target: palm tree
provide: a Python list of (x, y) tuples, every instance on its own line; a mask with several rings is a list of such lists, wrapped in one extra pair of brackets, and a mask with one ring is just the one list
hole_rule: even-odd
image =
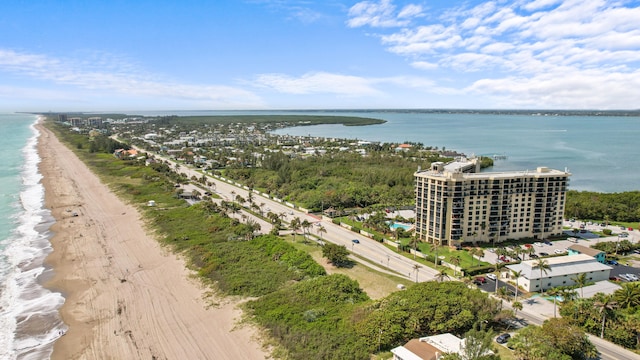
[(452, 265), (453, 264), (455, 266), (454, 269), (454, 275), (455, 277), (457, 273), (457, 269), (461, 262), (461, 259), (459, 255), (454, 255), (456, 256), (453, 256), (449, 259)]
[(585, 273), (581, 273), (574, 276), (576, 277), (571, 278), (580, 289), (581, 293), (580, 297), (584, 299), (583, 288), (587, 282), (587, 274)]
[(530, 247), (525, 250), (526, 254), (530, 257), (528, 258), (531, 259), (531, 255), (534, 254), (535, 254), (536, 251), (534, 247)]
[(613, 293), (613, 297), (620, 307), (627, 309), (628, 310), (640, 306), (640, 285), (637, 283), (625, 283), (621, 288), (617, 290)]
[(439, 282), (440, 282), (444, 281), (444, 277), (445, 278), (449, 279), (450, 277), (449, 276), (443, 268), (442, 270), (438, 272), (435, 276), (435, 279)]
[(498, 291), (498, 285), (501, 273), (501, 271), (502, 265), (497, 263), (495, 265), (495, 269), (493, 272), (493, 273), (496, 277), (495, 284), (495, 293), (499, 292)]
[(318, 225), (317, 232), (320, 236), (321, 241), (323, 241), (322, 233), (324, 233), (326, 234), (327, 232), (324, 226), (320, 225), (319, 227)]
[(472, 258), (472, 263), (471, 267), (474, 267), (475, 263), (475, 256), (478, 256), (479, 249), (481, 251), (479, 248), (471, 248), (469, 251), (470, 254)]
[(416, 273), (416, 279), (415, 281), (417, 284), (418, 280), (418, 276), (419, 270), (422, 266), (418, 264), (414, 264), (414, 266), (413, 266)]
[(299, 218), (297, 217), (293, 219), (292, 220), (290, 223), (290, 227), (292, 231), (293, 235), (293, 239), (295, 243), (295, 237), (297, 232), (301, 227), (301, 222)]
[(437, 266), (438, 259), (437, 254), (437, 252), (439, 244), (439, 240), (434, 239), (432, 244), (430, 246), (430, 250), (434, 252), (434, 265)]
[(552, 296), (553, 296), (554, 310), (554, 318), (556, 317), (557, 299), (558, 295), (562, 294), (561, 293), (561, 291), (559, 289), (555, 288), (551, 288), (546, 291), (547, 295)]
[(602, 315), (602, 319), (601, 332), (600, 337), (602, 338), (604, 337), (604, 333), (606, 318), (607, 313), (617, 307), (617, 303), (614, 300), (612, 295), (606, 295), (602, 293), (599, 293), (595, 295), (596, 300), (594, 303), (594, 307), (598, 309), (600, 314)]
[(512, 305), (513, 310), (514, 308), (514, 317), (517, 317), (517, 311), (519, 311), (523, 309), (523, 304), (521, 302), (515, 301), (514, 302)]
[(514, 302), (517, 302), (519, 286), (519, 277), (521, 277), (523, 272), (522, 270), (517, 271), (515, 270), (511, 270), (511, 275), (515, 278), (516, 286), (516, 290), (515, 295)]
[(252, 219), (248, 219), (246, 222), (246, 223), (248, 226), (250, 231), (248, 235), (250, 240), (251, 239), (252, 239), (254, 235), (254, 233), (261, 230), (261, 225), (256, 221)]
[(539, 268), (540, 270), (540, 292), (543, 292), (543, 273), (546, 275), (551, 268), (547, 260), (545, 259), (540, 258), (534, 265), (534, 266)]
[(305, 242), (306, 244), (307, 237), (309, 232), (309, 228), (312, 226), (310, 222), (306, 219), (305, 219), (300, 224), (303, 230), (303, 233)]
[[(419, 242), (419, 240), (416, 234), (414, 233), (411, 237), (410, 243), (409, 244), (413, 249), (414, 250), (413, 255), (414, 260), (415, 260), (417, 251), (417, 245)], [(397, 237), (396, 238), (397, 240)]]

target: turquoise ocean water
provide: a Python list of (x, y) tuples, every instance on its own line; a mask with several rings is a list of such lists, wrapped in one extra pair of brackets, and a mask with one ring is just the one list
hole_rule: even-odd
[(49, 228), (53, 221), (49, 211), (44, 208), (44, 189), (40, 183), (41, 177), (38, 171), (39, 159), (36, 148), (38, 134), (33, 126), (36, 120), (36, 116), (19, 114), (0, 114), (0, 133), (2, 137), (0, 144), (0, 359), (41, 359), (50, 357), (53, 342), (61, 335), (66, 326), (59, 320), (58, 310), (64, 301), (61, 294), (44, 289), (39, 282), (51, 272), (43, 264), (44, 259), (51, 250), (49, 239)]

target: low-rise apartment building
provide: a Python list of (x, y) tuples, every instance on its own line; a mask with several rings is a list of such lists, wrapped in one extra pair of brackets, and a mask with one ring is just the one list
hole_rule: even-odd
[[(505, 266), (515, 272), (521, 271), (522, 275), (518, 279), (518, 285), (528, 292), (540, 292), (552, 288), (562, 286), (572, 286), (577, 283), (573, 280), (578, 275), (583, 273), (587, 274), (587, 282), (597, 282), (609, 279), (611, 267), (601, 263), (595, 258), (589, 255), (581, 254), (576, 254), (543, 259), (522, 261), (521, 263)], [(545, 261), (550, 268), (541, 270), (537, 263), (541, 260)]]

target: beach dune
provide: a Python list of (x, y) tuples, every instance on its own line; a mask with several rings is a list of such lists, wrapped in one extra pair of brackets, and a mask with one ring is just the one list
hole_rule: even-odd
[(39, 153), (41, 157), (40, 170), (43, 175), (46, 203), (56, 220), (52, 242), (54, 251), (46, 260), (54, 269), (55, 276), (45, 285), (51, 289), (62, 292), (66, 301), (60, 312), (63, 320), (70, 328), (55, 344), (52, 359), (264, 359), (269, 357), (257, 339), (257, 329), (244, 325), (237, 325), (242, 313), (237, 308), (237, 300), (205, 296), (207, 290), (190, 273), (181, 259), (160, 246), (148, 232), (135, 207), (124, 203), (113, 193), (67, 148), (47, 129), (40, 125)]

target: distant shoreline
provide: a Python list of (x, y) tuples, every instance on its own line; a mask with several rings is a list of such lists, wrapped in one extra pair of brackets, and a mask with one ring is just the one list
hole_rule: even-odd
[[(272, 113), (276, 112), (289, 113), (329, 113), (334, 114), (359, 112), (360, 113), (374, 112), (391, 113), (414, 113), (437, 114), (482, 114), (505, 115), (542, 116), (609, 116), (640, 117), (640, 109), (632, 110), (564, 110), (542, 109), (524, 109), (520, 110), (516, 109), (376, 109), (372, 108), (370, 109), (293, 109), (249, 110), (154, 110), (115, 112), (84, 112), (80, 111), (64, 112), (16, 112), (20, 113), (42, 115), (55, 115), (59, 114), (78, 115), (92, 115), (90, 116), (107, 115), (146, 116), (140, 114), (149, 113), (162, 113), (166, 114), (186, 112), (195, 113), (210, 113), (214, 112), (227, 113)], [(194, 115), (197, 116), (225, 116), (223, 115)], [(184, 116), (176, 115), (180, 117)]]

